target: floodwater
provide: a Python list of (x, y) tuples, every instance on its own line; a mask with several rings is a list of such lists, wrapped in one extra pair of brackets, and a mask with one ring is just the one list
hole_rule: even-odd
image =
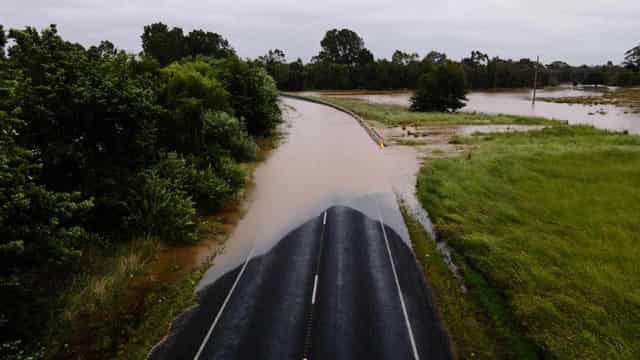
[[(461, 111), (497, 114), (507, 114), (542, 117), (551, 119), (567, 121), (571, 124), (589, 124), (598, 128), (616, 131), (627, 131), (631, 133), (640, 134), (640, 114), (634, 112), (630, 109), (613, 105), (597, 105), (567, 104), (538, 101), (533, 106), (531, 100), (531, 91), (526, 89), (508, 91), (492, 92), (473, 92), (467, 95), (468, 103)], [(410, 93), (397, 93), (393, 94), (361, 94), (336, 96), (341, 97), (356, 98), (375, 103), (402, 105), (408, 106), (411, 95)], [(578, 90), (567, 86), (549, 90), (538, 90), (537, 94), (538, 98), (551, 97), (596, 96), (601, 94), (601, 92), (590, 90)]]
[(403, 197), (414, 192), (415, 176), (420, 164), (414, 149), (408, 147), (380, 148), (352, 117), (329, 107), (298, 100), (284, 98), (281, 105), (284, 111), (286, 139), (256, 170), (254, 180), (256, 184), (246, 203), (246, 213), (226, 243), (223, 253), (217, 256), (214, 264), (197, 287), (201, 289), (213, 282), (225, 273), (243, 263), (249, 254), (256, 256), (265, 253), (274, 246), (281, 237), (307, 220), (320, 215), (324, 210), (334, 205), (347, 205), (362, 211), (374, 220), (381, 216), (385, 224), (391, 226), (405, 241), (409, 238), (397, 204), (396, 194)]

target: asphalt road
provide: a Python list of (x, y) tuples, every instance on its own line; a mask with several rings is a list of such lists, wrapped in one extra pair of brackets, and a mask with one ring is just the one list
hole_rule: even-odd
[(288, 234), (269, 252), (259, 257), (248, 257), (246, 262), (198, 293), (200, 305), (177, 320), (170, 335), (151, 355), (152, 359), (447, 359), (452, 358), (448, 337), (434, 307), (431, 293), (411, 251), (398, 235), (379, 218), (373, 219), (356, 210), (346, 207), (332, 207)]

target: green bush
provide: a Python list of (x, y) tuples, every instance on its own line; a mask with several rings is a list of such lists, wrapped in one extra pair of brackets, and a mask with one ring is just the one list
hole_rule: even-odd
[(418, 81), (418, 85), (414, 95), (411, 99), (411, 111), (431, 112), (433, 111), (442, 112), (455, 111), (463, 107), (466, 100), (466, 86), (464, 70), (460, 64), (454, 63), (449, 61), (445, 64), (437, 66), (434, 70), (427, 72), (420, 77)]
[(141, 176), (142, 187), (133, 195), (130, 208), (129, 226), (136, 229), (142, 236), (157, 236), (169, 242), (183, 243), (196, 241), (197, 237), (197, 226), (195, 222), (196, 213), (194, 203), (191, 198), (182, 190), (174, 185), (170, 179), (162, 178), (155, 170), (147, 170)]
[(204, 115), (204, 136), (209, 147), (214, 147), (213, 152), (226, 152), (235, 159), (241, 161), (246, 161), (255, 160), (258, 148), (255, 142), (246, 131), (242, 123), (236, 118), (226, 113), (209, 111)]
[(248, 63), (234, 57), (222, 60), (213, 60), (212, 64), (219, 72), (219, 76), (225, 87), (231, 95), (230, 101), (234, 111), (234, 115), (244, 122), (249, 133), (254, 136), (269, 136), (281, 120), (281, 114), (278, 104), (278, 92), (275, 82), (260, 65)]
[(244, 174), (232, 161), (220, 160), (219, 173), (214, 167), (202, 161), (204, 168), (198, 168), (196, 164), (185, 159), (174, 153), (170, 153), (154, 167), (159, 176), (171, 182), (172, 186), (190, 195), (200, 209), (209, 211), (221, 209), (228, 200), (235, 195), (244, 184)]

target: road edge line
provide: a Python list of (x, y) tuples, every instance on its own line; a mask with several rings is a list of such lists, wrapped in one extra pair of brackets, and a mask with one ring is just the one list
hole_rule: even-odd
[(255, 244), (244, 263), (241, 270), (235, 280), (229, 292), (210, 327), (197, 352), (193, 359), (198, 360), (211, 336), (215, 327), (221, 316), (233, 293), (240, 279), (245, 271), (247, 266), (255, 251)]
[(383, 234), (387, 251), (391, 265), (393, 274), (399, 297), (403, 314), (405, 319), (405, 323), (409, 335), (409, 339), (411, 344), (414, 357), (415, 360), (419, 360), (420, 359), (414, 337), (413, 332), (407, 311), (402, 290), (400, 286), (399, 280), (390, 247), (384, 224), (380, 210), (376, 199), (376, 208), (378, 215), (380, 224)]

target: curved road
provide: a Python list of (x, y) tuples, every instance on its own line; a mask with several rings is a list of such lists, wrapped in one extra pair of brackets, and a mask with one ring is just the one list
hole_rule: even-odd
[(170, 334), (151, 354), (151, 359), (451, 359), (449, 341), (432, 303), (431, 293), (406, 241), (408, 236), (392, 189), (414, 189), (412, 180), (415, 158), (411, 153), (397, 152), (402, 148), (380, 149), (351, 117), (332, 108), (302, 101), (286, 99), (283, 104), (289, 137), (256, 172), (257, 187), (250, 200), (248, 211), (228, 241), (225, 250), (199, 284), (197, 293), (199, 305), (175, 321)]

